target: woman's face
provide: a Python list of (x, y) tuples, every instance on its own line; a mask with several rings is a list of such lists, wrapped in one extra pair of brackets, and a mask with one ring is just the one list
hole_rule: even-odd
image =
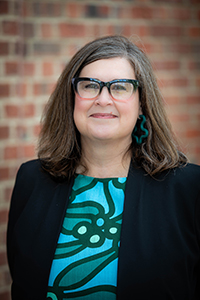
[[(126, 145), (130, 144), (132, 139), (131, 135), (140, 112), (140, 107), (138, 90), (132, 94), (128, 100), (122, 101), (114, 100), (109, 93), (107, 87), (103, 87), (100, 95), (95, 100), (87, 99), (83, 99), (75, 92), (74, 122), (81, 135), (81, 139), (87, 143), (91, 141), (113, 141), (122, 142)], [(118, 57), (117, 58), (103, 59), (96, 61), (84, 67), (78, 77), (87, 77), (97, 79), (106, 82), (118, 79), (136, 79), (134, 71), (127, 59)]]

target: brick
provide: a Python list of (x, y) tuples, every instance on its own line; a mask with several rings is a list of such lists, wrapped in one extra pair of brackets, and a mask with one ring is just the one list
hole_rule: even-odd
[[(184, 3), (184, 0), (168, 0), (167, 3), (169, 4), (170, 3), (174, 4), (179, 3)], [(151, 0), (156, 3), (161, 3), (162, 5), (162, 3), (166, 4), (166, 0)]]
[(9, 10), (9, 5), (8, 1), (0, 1), (0, 15), (7, 14), (8, 14)]
[(167, 61), (161, 60), (163, 61), (154, 61), (153, 65), (155, 68), (155, 70), (179, 70), (180, 68), (180, 62), (178, 61)]
[(200, 37), (200, 27), (192, 27), (190, 28), (189, 29), (189, 35), (194, 38), (196, 37)]
[[(113, 35), (115, 31), (114, 28), (114, 26), (112, 25), (108, 25), (107, 28), (107, 34), (109, 35)], [(99, 26), (99, 33), (100, 31), (102, 26)], [(102, 35), (100, 34), (96, 35), (98, 36)], [(130, 26), (129, 27), (130, 29)]]
[(29, 38), (34, 37), (35, 34), (34, 29), (34, 25), (31, 23), (24, 23), (22, 24), (23, 36), (25, 38)]
[(99, 8), (100, 16), (104, 18), (108, 18), (110, 13), (110, 9), (111, 10), (109, 6), (107, 5), (101, 5)]
[(0, 42), (0, 54), (1, 56), (6, 55), (10, 54), (9, 53), (9, 46), (8, 42)]
[(197, 96), (193, 95), (195, 96), (189, 95), (191, 96), (187, 96), (187, 103), (190, 104), (200, 104), (200, 96), (199, 95)]
[(98, 9), (98, 6), (94, 5), (90, 4), (92, 5), (87, 5), (86, 8), (86, 17), (91, 18), (96, 18), (100, 17)]
[(168, 44), (165, 46), (165, 50), (173, 53), (184, 54), (190, 53), (191, 49), (191, 45), (190, 45), (187, 43), (182, 43), (181, 42), (177, 43)]
[(161, 37), (178, 37), (182, 35), (183, 31), (182, 27), (178, 26), (171, 26), (165, 25), (167, 26), (161, 25), (155, 25), (151, 27), (150, 30), (152, 36)]
[(25, 97), (27, 94), (27, 84), (25, 83), (19, 83), (15, 85), (15, 92), (17, 96), (21, 97)]
[(27, 117), (25, 118), (29, 117), (33, 117), (35, 114), (35, 105), (33, 104), (26, 104), (22, 106), (21, 107), (20, 115), (23, 117)]
[(0, 224), (4, 224), (7, 223), (8, 219), (8, 209), (1, 209), (0, 212)]
[[(102, 34), (100, 34), (102, 27), (102, 26), (95, 24), (92, 28), (93, 32), (93, 36), (96, 37), (100, 36)], [(111, 24), (110, 27), (109, 25), (111, 36), (113, 33), (113, 29), (112, 31), (113, 27)]]
[(183, 104), (184, 102), (184, 97), (174, 96), (165, 96), (165, 98), (164, 98), (166, 103), (171, 106), (172, 105)]
[(28, 52), (28, 44), (23, 42), (16, 42), (14, 48), (15, 54), (18, 55), (22, 56), (23, 57), (27, 56)]
[(23, 154), (25, 158), (30, 158), (35, 157), (36, 154), (35, 149), (35, 145), (25, 145), (23, 148)]
[(17, 62), (6, 62), (5, 65), (5, 74), (8, 75), (18, 75), (19, 73), (19, 63)]
[(20, 107), (18, 105), (12, 104), (7, 104), (9, 105), (5, 105), (5, 109), (6, 117), (11, 118), (15, 118), (19, 116), (20, 111)]
[(47, 84), (41, 83), (37, 83), (33, 85), (33, 92), (35, 96), (44, 95), (49, 93), (49, 86)]
[(43, 23), (42, 25), (41, 23), (41, 33), (43, 38), (48, 38), (52, 37), (53, 33), (52, 32), (52, 25), (47, 23)]
[(142, 19), (152, 19), (153, 15), (153, 9), (151, 7), (143, 6), (134, 6), (131, 11), (131, 15), (132, 15), (131, 17), (135, 19), (139, 18)]
[(28, 135), (28, 130), (27, 126), (20, 125), (15, 128), (15, 132), (16, 136), (22, 140), (26, 140), (26, 139)]
[(102, 5), (96, 6), (98, 5), (88, 4), (90, 5), (86, 5), (85, 9), (85, 13), (86, 17), (91, 18), (108, 18), (110, 9), (110, 7), (106, 5)]
[[(143, 25), (138, 25), (140, 26), (134, 25), (136, 26), (131, 26), (131, 32), (130, 36), (134, 35), (139, 36), (142, 38), (146, 36), (149, 36), (150, 32), (149, 31), (149, 26)], [(138, 41), (140, 47), (141, 42), (140, 44), (140, 41)], [(120, 34), (120, 32), (117, 33)], [(137, 45), (137, 42), (136, 43)]]
[(41, 128), (40, 124), (36, 125), (35, 125), (33, 129), (34, 136), (37, 136), (35, 137), (39, 136), (39, 135)]
[(187, 139), (188, 138), (198, 138), (196, 137), (200, 138), (200, 130), (198, 129), (188, 129), (186, 132)]
[(4, 190), (4, 198), (5, 202), (9, 202), (10, 201), (13, 189), (13, 185), (12, 187), (8, 188), (10, 187), (6, 187)]
[(200, 61), (195, 61), (197, 62), (193, 61), (191, 62), (189, 62), (188, 65), (189, 70), (193, 71), (197, 70), (198, 72), (200, 69)]
[(3, 300), (10, 300), (11, 299), (10, 292), (8, 291), (1, 291), (0, 294), (0, 299)]
[(59, 3), (47, 3), (37, 2), (32, 4), (33, 10), (33, 14), (38, 17), (42, 16), (53, 17), (57, 17), (61, 15), (61, 4)]
[(191, 11), (187, 8), (176, 8), (174, 9), (170, 9), (170, 16), (169, 14), (170, 19), (172, 19), (184, 21), (190, 20), (191, 16)]
[(197, 13), (197, 19), (200, 20), (200, 10), (198, 10)]
[(0, 254), (0, 266), (3, 266), (7, 264), (7, 256), (5, 251), (1, 251)]
[[(34, 157), (35, 155), (35, 145), (31, 144), (22, 144), (19, 146), (9, 146), (5, 147), (4, 152), (4, 159), (7, 160), (11, 160), (16, 159), (22, 157), (27, 158)], [(13, 172), (14, 175), (16, 173), (14, 169)], [(5, 173), (5, 177), (7, 174), (8, 173)], [(10, 174), (9, 172), (9, 174), (8, 177)]]
[(0, 180), (4, 180), (9, 179), (9, 168), (7, 167), (0, 167)]
[(189, 114), (174, 114), (170, 116), (170, 119), (173, 123), (178, 122), (184, 122), (184, 123), (188, 122), (190, 118)]
[(4, 159), (7, 160), (17, 159), (18, 155), (18, 147), (16, 146), (7, 146), (6, 148), (5, 146), (4, 153)]
[(18, 35), (19, 33), (19, 23), (15, 21), (3, 21), (2, 25), (3, 33), (3, 34), (10, 35)]
[(82, 5), (75, 3), (68, 3), (66, 6), (66, 10), (67, 16), (71, 17), (69, 18), (74, 18), (81, 17), (81, 13), (80, 13), (81, 11), (80, 6)]
[(33, 93), (35, 96), (46, 95), (47, 95), (52, 92), (54, 85), (45, 83), (35, 83), (33, 86)]
[[(9, 285), (10, 287), (11, 280), (8, 268), (5, 268), (5, 265), (3, 269), (2, 267), (2, 276), (0, 282), (1, 286), (0, 287), (4, 287), (3, 291), (4, 290), (5, 292), (5, 287)], [(1, 300), (3, 299), (1, 298), (0, 298)]]
[(30, 16), (29, 5), (26, 1), (16, 1), (18, 2), (14, 2), (14, 8), (13, 6), (14, 12), (14, 14), (19, 16), (20, 15), (22, 17), (26, 17)]
[(64, 23), (60, 23), (59, 26), (59, 32), (61, 37), (81, 37), (85, 36), (86, 32), (85, 27), (83, 24), (78, 24)]
[(190, 3), (193, 4), (200, 4), (200, 0), (190, 0)]
[(23, 62), (22, 69), (22, 75), (27, 76), (33, 76), (35, 73), (35, 65), (36, 64), (32, 63), (25, 62), (24, 64)]
[(51, 43), (47, 42), (49, 43), (35, 43), (33, 47), (34, 47), (34, 53), (37, 54), (41, 55), (52, 54), (52, 55), (59, 54), (60, 50), (60, 44), (56, 43)]
[[(119, 5), (115, 7), (115, 12), (114, 10), (115, 16), (115, 18), (122, 19), (126, 19), (126, 20), (131, 18), (131, 14), (132, 10), (130, 9), (128, 9), (120, 5)], [(112, 12), (114, 11), (112, 10), (111, 10)]]
[(157, 6), (159, 7), (155, 7), (152, 9), (152, 13), (153, 19), (159, 19), (164, 20), (168, 19), (168, 11), (165, 7), (159, 6), (161, 7)]
[(9, 127), (7, 126), (0, 126), (0, 140), (7, 139), (9, 136)]
[(25, 117), (31, 117), (35, 115), (35, 105), (33, 104), (25, 104), (21, 106), (14, 104), (7, 104), (9, 105), (5, 105), (5, 111), (6, 115), (8, 118)]
[(49, 76), (53, 75), (53, 64), (50, 62), (44, 62), (42, 66), (43, 74), (45, 76)]
[(0, 97), (8, 97), (10, 94), (10, 88), (9, 84), (0, 84)]
[[(130, 25), (124, 25), (122, 28), (122, 34), (128, 37), (129, 36), (131, 35), (131, 30), (132, 30)], [(110, 34), (109, 31), (108, 34)], [(142, 32), (141, 35), (142, 37)]]
[(200, 83), (200, 77), (196, 78), (196, 85), (199, 89)]
[(167, 79), (163, 79), (159, 78), (158, 84), (160, 85), (161, 83), (161, 88), (163, 87), (167, 87), (171, 88), (173, 87), (177, 88), (179, 87), (184, 88), (188, 87), (189, 83), (188, 78), (177, 78)]
[(198, 54), (200, 53), (200, 43), (196, 42), (198, 43), (195, 42), (194, 44), (191, 44), (191, 53)]

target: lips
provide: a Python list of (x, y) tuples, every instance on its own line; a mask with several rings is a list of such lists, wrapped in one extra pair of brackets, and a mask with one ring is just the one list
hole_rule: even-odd
[(117, 117), (118, 116), (108, 113), (95, 113), (89, 116), (91, 117), (101, 119), (113, 119)]

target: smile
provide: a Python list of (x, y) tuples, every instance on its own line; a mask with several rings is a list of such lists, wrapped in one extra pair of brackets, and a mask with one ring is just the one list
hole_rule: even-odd
[(117, 116), (112, 114), (106, 113), (96, 113), (89, 116), (91, 117), (101, 119), (113, 119), (117, 117)]

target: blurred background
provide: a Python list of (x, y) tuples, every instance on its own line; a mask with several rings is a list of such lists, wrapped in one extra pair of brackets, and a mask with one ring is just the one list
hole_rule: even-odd
[(10, 286), (11, 282), (6, 259), (6, 227), (11, 194), (17, 170), (22, 162), (35, 158), (36, 154), (37, 137), (40, 130), (40, 118), (44, 107), (65, 65), (76, 51), (86, 43), (98, 37), (108, 35), (123, 35), (129, 38), (145, 51), (150, 58), (157, 77), (158, 83), (164, 97), (167, 112), (183, 150), (188, 156), (191, 162), (200, 164), (200, 0), (114, 0), (110, 1), (98, 0), (39, 0), (18, 0), (14, 1), (0, 1), (0, 300), (10, 300)]

